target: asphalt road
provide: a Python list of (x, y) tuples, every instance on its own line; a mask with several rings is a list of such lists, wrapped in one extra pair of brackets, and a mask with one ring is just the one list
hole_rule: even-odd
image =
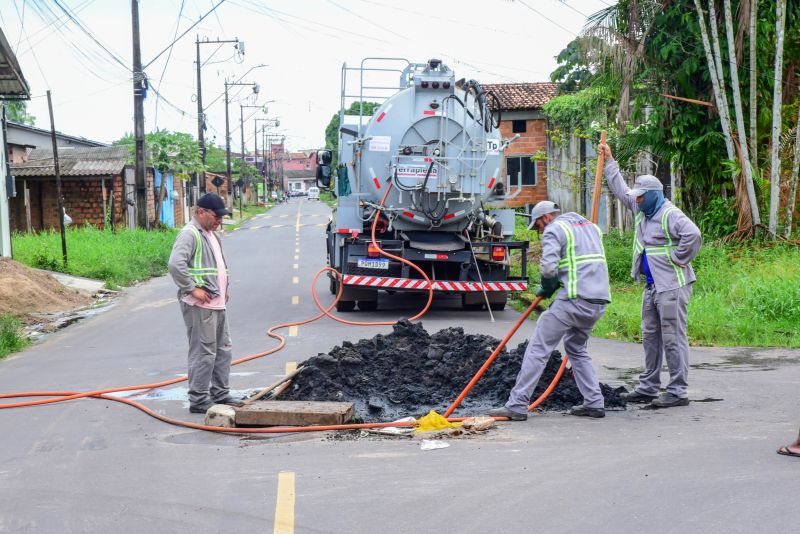
[[(533, 416), (525, 423), (504, 423), (480, 438), (450, 439), (448, 448), (423, 452), (417, 440), (348, 438), (328, 433), (257, 437), (228, 436), (169, 426), (119, 403), (90, 399), (33, 408), (0, 411), (0, 533), (145, 532), (200, 533), (258, 531), (326, 533), (423, 532), (582, 532), (711, 533), (792, 532), (800, 521), (800, 509), (796, 504), (800, 460), (776, 455), (774, 449), (795, 437), (799, 423), (800, 351), (739, 349), (693, 349), (690, 381), (691, 406), (659, 411), (632, 409), (610, 413), (604, 420), (588, 420), (555, 413)], [(131, 289), (108, 311), (65, 330), (0, 363), (0, 391), (85, 390), (158, 381), (185, 373), (186, 340), (172, 282), (166, 276)], [(232, 275), (232, 298), (228, 307), (237, 358), (273, 346), (264, 334), (270, 325), (311, 316), (317, 311), (309, 295), (310, 279), (325, 262), (324, 227), (329, 211), (324, 204), (296, 198), (249, 222), (223, 240)], [(326, 319), (296, 329), (282, 352), (234, 368), (231, 385), (238, 390), (263, 386), (283, 374), (287, 362), (298, 362), (340, 343), (388, 331), (389, 327), (346, 327)], [(514, 311), (499, 312), (492, 324), (486, 312), (462, 312), (457, 299), (440, 299), (422, 322), (430, 332), (451, 325), (501, 338), (518, 316)], [(602, 381), (627, 385), (643, 359), (638, 345), (593, 339), (589, 345)], [(140, 397), (151, 407), (170, 416), (200, 422), (203, 416), (189, 414), (182, 384)], [(382, 300), (382, 311), (357, 317), (389, 320), (415, 314), (422, 299)], [(325, 280), (319, 287), (324, 302), (332, 301)], [(529, 336), (533, 323), (522, 328)]]

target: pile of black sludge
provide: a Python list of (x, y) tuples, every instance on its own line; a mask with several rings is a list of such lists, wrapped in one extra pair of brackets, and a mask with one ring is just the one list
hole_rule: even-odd
[[(431, 335), (420, 325), (403, 320), (395, 325), (392, 333), (334, 347), (328, 354), (320, 354), (302, 363), (305, 368), (281, 396), (282, 400), (340, 401), (354, 403), (357, 417), (366, 421), (388, 421), (399, 417), (423, 415), (432, 409), (442, 413), (448, 408), (497, 346), (500, 341), (488, 335), (466, 335), (461, 327), (448, 328)], [(527, 342), (508, 352), (504, 349), (462, 403), (457, 414), (482, 415), (490, 408), (501, 406), (505, 403), (519, 371)], [(582, 404), (582, 397), (571, 374), (567, 370), (554, 390), (540, 407), (544, 410), (568, 410), (572, 405)], [(532, 398), (536, 399), (549, 386), (562, 361), (560, 352), (554, 350)], [(605, 384), (600, 384), (607, 408), (625, 407), (625, 402), (615, 390)]]

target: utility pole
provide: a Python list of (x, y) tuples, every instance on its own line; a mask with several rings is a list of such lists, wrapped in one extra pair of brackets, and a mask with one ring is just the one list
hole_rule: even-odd
[(56, 134), (50, 90), (47, 90), (47, 97), (49, 113), (51, 125), (51, 138), (53, 150), (54, 164), (54, 172), (56, 180), (57, 199), (59, 214), (59, 222), (61, 237), (63, 266), (67, 267), (67, 249), (65, 232), (64, 209), (61, 183), (61, 179)]
[(239, 82), (228, 82), (227, 79), (224, 83), (225, 87), (224, 95), (225, 99), (226, 147), (226, 170), (228, 185), (228, 206), (232, 208), (232, 197), (233, 193), (232, 180), (231, 158), (230, 149), (230, 134), (229, 111), (229, 95), (228, 88), (231, 86), (252, 86), (254, 94), (258, 94), (260, 88), (258, 84), (254, 82), (247, 83)]
[[(197, 86), (197, 104), (198, 126), (198, 142), (203, 166), (205, 167), (206, 160), (205, 133), (206, 126), (205, 121), (205, 112), (202, 101), (202, 86), (200, 44), (217, 44), (234, 43), (240, 54), (244, 56), (244, 42), (240, 42), (237, 38), (230, 40), (199, 40), (199, 34), (196, 38), (196, 64)], [(199, 190), (201, 194), (206, 192), (205, 170), (198, 173)]]
[(239, 192), (239, 199), (240, 219), (243, 219), (242, 204), (242, 198), (246, 184), (246, 170), (245, 153), (244, 130), (243, 107), (240, 103), (240, 123), (241, 145), (241, 162), (240, 185), (238, 186)]
[(147, 200), (145, 171), (144, 120), (143, 102), (146, 83), (144, 74), (142, 69), (140, 43), (138, 0), (131, 0), (132, 18), (133, 77), (134, 115), (135, 162), (135, 181), (137, 220), (138, 227), (149, 229), (149, 222), (147, 214)]

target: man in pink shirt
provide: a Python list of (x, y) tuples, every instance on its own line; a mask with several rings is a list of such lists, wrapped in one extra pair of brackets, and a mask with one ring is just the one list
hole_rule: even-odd
[(229, 298), (228, 269), (219, 238), (214, 232), (221, 224), (223, 216), (229, 214), (221, 197), (214, 193), (207, 193), (198, 200), (192, 220), (181, 230), (174, 244), (169, 261), (169, 271), (178, 288), (178, 297), (182, 314), (186, 325), (189, 344), (188, 361), (188, 373), (190, 413), (204, 413), (215, 404), (239, 405), (242, 401), (232, 397), (229, 392), (229, 379), (232, 349), (226, 314), (226, 304)]

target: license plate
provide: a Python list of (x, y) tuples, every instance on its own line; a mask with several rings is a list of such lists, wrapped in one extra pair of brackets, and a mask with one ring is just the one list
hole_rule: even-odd
[(385, 259), (360, 258), (356, 261), (359, 268), (376, 269), (389, 270), (389, 260)]

